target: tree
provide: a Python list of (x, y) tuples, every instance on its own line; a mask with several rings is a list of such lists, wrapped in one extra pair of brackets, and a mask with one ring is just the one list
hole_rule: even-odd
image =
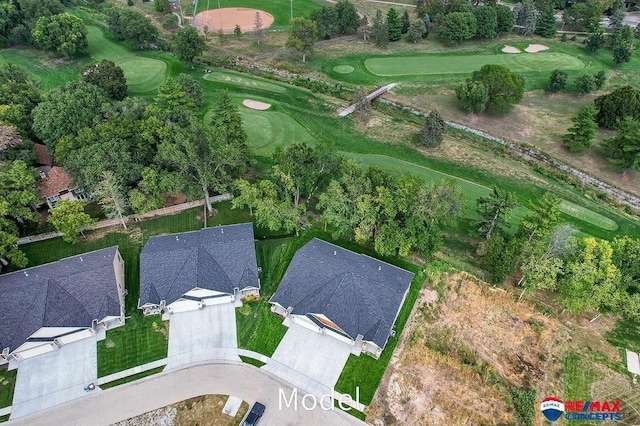
[(597, 91), (603, 88), (606, 82), (607, 75), (605, 70), (601, 70), (594, 74), (594, 79)]
[(359, 31), (362, 33), (363, 37), (363, 41), (368, 41), (370, 37), (370, 31), (368, 19), (365, 17), (363, 17), (360, 24)]
[(575, 79), (574, 82), (579, 96), (590, 93), (596, 88), (596, 84), (593, 75), (589, 74), (583, 74)]
[(47, 144), (47, 148), (50, 153), (55, 152), (55, 145), (61, 137), (72, 134), (86, 127), (91, 127), (100, 122), (103, 117), (101, 109), (108, 101), (104, 91), (96, 86), (82, 81), (73, 81), (60, 88), (54, 88), (47, 93), (45, 100), (38, 105), (32, 112), (34, 133)]
[(523, 96), (524, 90), (524, 80), (520, 75), (512, 73), (507, 67), (500, 65), (486, 64), (479, 71), (475, 71), (472, 76), (472, 80), (482, 83), (487, 88), (488, 94), (488, 100), (486, 106), (487, 111), (493, 114), (506, 114), (512, 109), (514, 105), (520, 102)]
[(615, 170), (624, 173), (631, 169), (640, 170), (640, 121), (627, 118), (618, 124), (618, 129), (615, 136), (604, 141), (602, 145), (602, 149), (609, 159), (609, 162)]
[(272, 231), (276, 231), (282, 229), (289, 232), (295, 231), (297, 236), (301, 219), (301, 215), (304, 209), (303, 205), (294, 206), (287, 200), (281, 200), (278, 196), (278, 192), (274, 183), (268, 180), (258, 181), (259, 201), (256, 206), (255, 219), (257, 225)]
[(193, 77), (187, 74), (179, 74), (178, 77), (169, 77), (158, 87), (158, 91), (156, 97), (156, 102), (160, 108), (168, 110), (173, 110), (180, 107), (184, 107), (190, 110), (194, 110), (200, 107), (203, 101), (202, 95), (202, 91), (200, 87)]
[(407, 33), (407, 37), (410, 42), (416, 43), (423, 38), (425, 33), (427, 33), (427, 28), (423, 20), (419, 19), (410, 23), (409, 29)]
[(550, 4), (545, 7), (541, 14), (540, 14), (536, 24), (536, 34), (546, 38), (550, 38), (555, 36), (556, 32), (556, 20), (555, 11), (552, 4)]
[(336, 14), (335, 28), (338, 33), (343, 34), (352, 34), (356, 32), (360, 24), (360, 18), (357, 13), (355, 6), (348, 0), (341, 0), (336, 3), (334, 7)]
[(318, 38), (318, 31), (315, 22), (304, 18), (295, 18), (290, 21), (289, 34), (285, 47), (289, 48), (293, 48), (302, 53), (302, 61), (306, 63), (306, 55), (312, 53), (314, 48), (314, 45)]
[(485, 243), (485, 252), (483, 260), (484, 265), (490, 274), (490, 282), (495, 285), (500, 284), (513, 272), (517, 253), (517, 245), (513, 238), (505, 234), (498, 232), (490, 239)]
[(402, 34), (407, 34), (409, 30), (411, 22), (408, 11), (406, 8), (402, 16)]
[(476, 18), (477, 24), (477, 28), (475, 36), (481, 39), (485, 39), (486, 40), (496, 38), (498, 31), (498, 23), (497, 14), (494, 7), (486, 6), (481, 6), (474, 8), (473, 12)]
[(531, 243), (536, 239), (540, 240), (545, 238), (550, 234), (552, 230), (560, 221), (560, 213), (559, 206), (562, 200), (550, 192), (546, 192), (543, 197), (535, 202), (529, 204), (530, 213), (522, 219), (517, 235), (520, 239), (524, 239), (527, 243)]
[(36, 47), (42, 50), (55, 52), (60, 55), (68, 58), (74, 56), (81, 56), (88, 53), (87, 31), (82, 20), (74, 15), (63, 14), (59, 14), (48, 17), (41, 17), (37, 22), (32, 32), (33, 41)]
[(221, 96), (219, 100), (212, 110), (212, 114), (210, 123), (211, 131), (225, 143), (233, 146), (237, 149), (238, 159), (238, 173), (243, 173), (250, 163), (253, 156), (253, 148), (249, 142), (248, 137), (242, 125), (242, 118), (237, 107), (226, 92), (222, 92)]
[(594, 32), (600, 25), (600, 23), (605, 7), (603, 3), (597, 0), (587, 0), (587, 3), (576, 3), (564, 10), (563, 15), (563, 22), (575, 30), (585, 30), (589, 32)]
[(489, 98), (488, 88), (481, 82), (468, 79), (466, 81), (459, 84), (456, 88), (456, 96), (459, 102), (461, 109), (467, 113), (480, 112), (484, 111)]
[(254, 23), (253, 31), (254, 33), (254, 39), (259, 46), (261, 42), (264, 34), (263, 25), (262, 19), (260, 15), (260, 12), (256, 12)]
[(439, 35), (447, 44), (452, 45), (458, 44), (465, 40), (471, 39), (475, 36), (477, 29), (477, 23), (475, 15), (469, 12), (454, 12), (444, 16), (442, 23), (439, 29)]
[(122, 185), (111, 171), (103, 171), (102, 180), (95, 186), (94, 194), (107, 217), (113, 219), (118, 218), (125, 229), (127, 229), (124, 217), (123, 216), (128, 206), (127, 202), (124, 196), (124, 191)]
[(477, 200), (477, 206), (476, 210), (482, 219), (477, 224), (479, 232), (488, 240), (491, 238), (497, 226), (502, 224), (508, 227), (508, 220), (513, 210), (517, 205), (517, 199), (515, 193), (505, 191), (500, 189), (496, 186), (494, 186), (491, 193), (485, 197), (479, 197)]
[(609, 94), (600, 96), (594, 100), (594, 104), (598, 112), (596, 116), (596, 120), (599, 126), (611, 129), (615, 128), (620, 121), (627, 117), (635, 119), (640, 119), (640, 90), (630, 85), (626, 85), (616, 89)]
[(22, 17), (20, 12), (15, 4), (9, 3), (0, 3), (0, 37), (4, 40), (2, 41), (7, 41), (11, 36), (12, 30), (18, 26), (22, 24)]
[(168, 0), (154, 0), (154, 9), (156, 12), (164, 14), (169, 12), (171, 8), (171, 6)]
[(614, 64), (619, 65), (631, 61), (631, 53), (634, 47), (634, 37), (632, 28), (626, 24), (614, 38), (612, 47), (613, 53)]
[(36, 189), (36, 175), (35, 170), (27, 165), (24, 161), (18, 160), (0, 165), (0, 225), (4, 229), (5, 227), (2, 221), (8, 221), (16, 223), (23, 223), (29, 220), (35, 220), (36, 216), (31, 207), (41, 201)]
[(610, 42), (613, 47), (616, 37), (624, 27), (624, 20), (626, 16), (626, 10), (625, 5), (623, 1), (616, 0), (612, 6), (613, 12), (609, 18), (609, 24), (608, 29)]
[(502, 5), (495, 6), (497, 22), (497, 33), (505, 33), (509, 32), (513, 29), (514, 21), (514, 14), (508, 6)]
[(208, 213), (213, 212), (209, 195), (209, 188), (219, 192), (227, 190), (235, 177), (234, 170), (240, 169), (240, 165), (243, 161), (241, 151), (238, 146), (226, 142), (220, 134), (214, 134), (195, 117), (191, 117), (187, 126), (176, 128), (172, 135), (171, 139), (163, 141), (158, 148), (158, 158), (176, 172), (181, 174), (189, 179), (199, 187), (204, 196)]
[(95, 221), (84, 211), (85, 203), (80, 201), (62, 200), (58, 200), (54, 208), (49, 211), (49, 215), (47, 219), (56, 229), (63, 233), (63, 240), (70, 243), (75, 243), (79, 234), (83, 235), (82, 228), (93, 223)]
[(572, 152), (578, 152), (591, 147), (591, 142), (595, 135), (596, 125), (595, 120), (596, 111), (594, 107), (590, 105), (582, 108), (576, 117), (572, 118), (573, 126), (568, 129), (568, 133), (563, 136), (564, 145)]
[(425, 25), (425, 30), (422, 37), (425, 39), (427, 38), (430, 32), (431, 24), (432, 26), (431, 21), (429, 15), (425, 15), (422, 19)]
[(388, 35), (389, 41), (396, 41), (400, 39), (402, 34), (402, 21), (400, 16), (394, 8), (390, 8), (387, 14), (386, 19), (387, 24), (388, 28)]
[(244, 179), (239, 179), (234, 182), (234, 184), (236, 195), (232, 201), (232, 208), (238, 208), (242, 209), (248, 207), (250, 211), (250, 216), (253, 216), (253, 209), (256, 208), (260, 201), (261, 191), (257, 185), (253, 185)]
[(138, 183), (137, 187), (129, 191), (128, 195), (130, 207), (137, 213), (145, 213), (162, 207), (165, 203), (164, 199), (161, 195), (162, 192), (178, 192), (176, 191), (171, 191), (170, 184), (168, 184), (170, 175), (159, 170), (155, 167), (145, 167), (142, 171), (142, 180)]
[(620, 272), (622, 284), (626, 291), (631, 294), (636, 294), (640, 288), (640, 239), (633, 239), (627, 235), (622, 237), (616, 237), (611, 244), (613, 250), (612, 257), (612, 262)]
[(31, 114), (34, 107), (43, 100), (36, 84), (29, 75), (24, 68), (11, 63), (7, 63), (0, 67), (0, 120), (5, 124), (10, 124), (16, 127), (24, 138), (32, 136), (32, 118)]
[(439, 112), (433, 108), (425, 119), (425, 123), (418, 135), (418, 144), (431, 148), (440, 146), (443, 139), (443, 135), (446, 130), (446, 124)]
[(17, 2), (19, 9), (28, 28), (33, 28), (34, 24), (42, 17), (51, 17), (51, 16), (64, 13), (64, 8), (59, 0), (18, 0)]
[(172, 50), (179, 59), (190, 64), (192, 69), (194, 68), (194, 60), (204, 52), (206, 45), (204, 37), (199, 35), (197, 30), (193, 27), (187, 26), (174, 33), (171, 44)]
[(590, 53), (595, 53), (601, 48), (605, 45), (606, 41), (605, 37), (604, 32), (601, 28), (597, 28), (594, 32), (590, 34), (586, 41), (586, 50)]
[(559, 92), (565, 88), (567, 83), (568, 74), (567, 72), (556, 69), (551, 74), (549, 78), (548, 89), (551, 92), (555, 93)]
[(130, 9), (123, 9), (110, 12), (109, 19), (109, 27), (112, 32), (118, 39), (127, 41), (131, 43), (136, 43), (142, 49), (147, 47), (157, 39), (158, 31), (149, 18), (134, 10)]
[(367, 97), (367, 93), (363, 87), (360, 85), (356, 93), (355, 106), (354, 114), (355, 114), (357, 121), (364, 122), (368, 121), (371, 108), (371, 102)]
[(389, 39), (389, 28), (385, 19), (384, 19), (381, 11), (377, 9), (375, 18), (372, 26), (371, 35), (377, 47), (385, 48), (387, 46)]
[(534, 2), (531, 0), (523, 0), (521, 6), (521, 10), (518, 14), (516, 21), (517, 24), (521, 26), (521, 33), (526, 36), (531, 35), (535, 33), (537, 23), (540, 13), (536, 8)]
[(315, 10), (310, 14), (309, 18), (315, 22), (317, 26), (318, 30), (319, 36), (324, 39), (328, 39), (331, 37), (331, 33), (334, 31), (338, 18), (338, 14), (336, 8), (332, 5), (326, 5), (321, 8)]
[(123, 70), (112, 61), (104, 59), (100, 63), (88, 65), (81, 71), (82, 79), (86, 82), (92, 84), (104, 90), (107, 96), (114, 100), (123, 100), (127, 95), (127, 84)]
[(563, 307), (571, 311), (578, 312), (589, 309), (593, 309), (599, 312), (591, 321), (603, 314), (616, 313), (622, 310), (626, 295), (621, 285), (621, 278), (620, 273), (613, 263), (612, 257), (613, 251), (608, 241), (588, 237), (579, 241), (578, 249), (574, 258), (567, 262), (564, 277), (560, 282), (558, 294)]

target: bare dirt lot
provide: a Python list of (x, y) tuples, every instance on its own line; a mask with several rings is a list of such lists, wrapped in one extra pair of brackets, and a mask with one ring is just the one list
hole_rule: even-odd
[(274, 18), (271, 14), (257, 9), (245, 8), (223, 8), (214, 10), (207, 10), (196, 15), (194, 22), (199, 31), (203, 31), (206, 25), (208, 32), (213, 33), (218, 32), (221, 27), (224, 34), (229, 34), (233, 33), (235, 26), (238, 25), (243, 33), (253, 31), (255, 23), (256, 12), (259, 12), (262, 19), (262, 28), (266, 29), (272, 25)]
[[(611, 319), (591, 324), (584, 318), (551, 318), (529, 301), (517, 302), (515, 294), (501, 289), (494, 288), (466, 273), (454, 273), (444, 278), (440, 284), (438, 292), (424, 288), (421, 292), (393, 357), (367, 414), (367, 421), (377, 426), (400, 425), (518, 424), (519, 420), (511, 402), (510, 392), (513, 387), (536, 390), (539, 402), (548, 394), (568, 398), (572, 388), (588, 394), (585, 398), (616, 394), (615, 399), (638, 393), (628, 376), (610, 369), (623, 364), (618, 350), (607, 343), (603, 337), (613, 324)], [(566, 367), (566, 357), (569, 352), (578, 354), (580, 370), (592, 373), (581, 382)], [(535, 424), (542, 424), (542, 417), (535, 406)], [(610, 384), (612, 380), (617, 384), (613, 389)]]

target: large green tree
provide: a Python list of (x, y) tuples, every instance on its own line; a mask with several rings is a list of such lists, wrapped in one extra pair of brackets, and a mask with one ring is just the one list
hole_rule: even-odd
[(315, 22), (304, 18), (295, 18), (290, 21), (288, 40), (286, 42), (285, 47), (289, 48), (293, 48), (302, 53), (302, 61), (306, 63), (306, 56), (313, 52), (315, 43), (318, 38), (318, 30)]
[(442, 23), (439, 28), (439, 36), (443, 39), (446, 44), (455, 45), (472, 38), (476, 35), (477, 29), (477, 21), (475, 15), (469, 12), (454, 12), (444, 16)]
[(124, 215), (128, 207), (128, 203), (125, 194), (124, 187), (117, 177), (110, 171), (104, 171), (101, 179), (94, 189), (94, 195), (100, 205), (108, 218), (113, 219), (119, 219), (124, 228), (127, 229)]
[(0, 67), (0, 119), (3, 123), (15, 126), (24, 138), (32, 135), (32, 110), (43, 100), (36, 84), (25, 69), (9, 62)]
[(618, 65), (629, 62), (631, 59), (632, 50), (634, 49), (634, 36), (633, 29), (626, 24), (618, 33), (613, 40), (612, 47), (614, 64)]
[(563, 13), (563, 21), (573, 29), (579, 31), (584, 30), (592, 32), (599, 28), (603, 13), (605, 8), (604, 3), (597, 0), (588, 0), (584, 3), (576, 3), (566, 8)]
[(166, 110), (171, 111), (182, 107), (193, 111), (203, 105), (203, 96), (202, 89), (194, 78), (190, 75), (182, 73), (175, 77), (167, 77), (159, 87), (156, 97), (156, 102), (159, 107)]
[(536, 28), (535, 33), (543, 37), (547, 38), (551, 38), (555, 36), (556, 32), (556, 20), (555, 11), (552, 4), (547, 4), (544, 8), (539, 17), (536, 24)]
[(513, 28), (514, 22), (514, 17), (513, 13), (509, 7), (505, 5), (497, 5), (495, 7), (497, 18), (497, 30), (499, 34), (504, 33), (511, 32)]
[(104, 90), (111, 99), (119, 101), (127, 97), (127, 83), (122, 68), (117, 65), (112, 61), (104, 59), (99, 63), (88, 65), (81, 71), (82, 79), (86, 82), (92, 84)]
[(559, 92), (565, 88), (567, 83), (568, 73), (564, 71), (556, 69), (550, 75), (548, 85), (548, 91), (555, 93)]
[(115, 9), (109, 12), (109, 28), (114, 35), (119, 39), (138, 45), (140, 49), (146, 48), (156, 41), (158, 34), (158, 30), (153, 24), (150, 19), (145, 16), (141, 13), (131, 9)]
[(383, 16), (381, 10), (376, 10), (376, 16), (373, 22), (371, 32), (371, 36), (377, 46), (383, 48), (387, 46), (389, 39), (389, 28), (386, 20)]
[(430, 148), (437, 147), (441, 145), (446, 128), (446, 123), (443, 118), (437, 110), (433, 109), (429, 113), (425, 119), (425, 123), (418, 135), (417, 139), (419, 144)]
[(354, 34), (358, 29), (361, 22), (354, 5), (349, 0), (340, 0), (335, 5), (336, 14), (335, 29), (340, 34)]
[(498, 32), (498, 20), (496, 11), (494, 7), (486, 6), (479, 6), (473, 9), (473, 12), (476, 18), (477, 24), (477, 28), (475, 36), (481, 39), (485, 39), (486, 40), (495, 38)]
[(171, 40), (171, 49), (180, 60), (188, 63), (193, 70), (194, 66), (194, 60), (198, 57), (202, 55), (206, 47), (204, 36), (199, 35), (197, 29), (191, 26), (187, 26), (175, 32)]
[(47, 144), (47, 148), (50, 153), (55, 152), (55, 145), (62, 136), (73, 134), (86, 127), (92, 127), (97, 124), (103, 119), (102, 108), (109, 101), (103, 90), (91, 84), (81, 81), (68, 82), (65, 86), (50, 90), (46, 95), (45, 100), (38, 105), (32, 112), (34, 133)]
[(576, 117), (572, 118), (573, 126), (568, 129), (568, 133), (563, 136), (563, 142), (571, 152), (579, 152), (590, 147), (595, 134), (596, 126), (595, 119), (596, 111), (594, 107), (590, 105), (582, 108)]
[(28, 28), (31, 29), (41, 17), (48, 17), (59, 14), (64, 13), (64, 8), (59, 0), (17, 0), (17, 2), (19, 9)]
[(47, 220), (57, 229), (63, 233), (63, 240), (70, 243), (76, 243), (79, 234), (83, 235), (82, 228), (93, 223), (94, 219), (85, 212), (85, 203), (81, 201), (59, 200), (54, 207), (49, 213)]
[(455, 92), (461, 109), (467, 113), (480, 112), (485, 110), (489, 97), (488, 88), (481, 82), (470, 79), (467, 79), (456, 87)]
[(609, 159), (609, 162), (615, 170), (624, 173), (631, 169), (640, 170), (640, 121), (627, 118), (620, 123), (615, 136), (604, 141), (602, 145), (602, 149)]
[(535, 240), (545, 239), (549, 235), (560, 220), (560, 213), (559, 206), (562, 200), (551, 192), (547, 192), (539, 199), (535, 202), (530, 203), (529, 207), (530, 213), (524, 217), (521, 223), (517, 234), (519, 238), (531, 244)]
[(394, 8), (390, 8), (386, 16), (386, 21), (388, 28), (388, 35), (389, 41), (395, 41), (400, 40), (402, 33), (402, 21), (400, 16), (398, 12)]
[(616, 89), (609, 94), (600, 96), (594, 100), (594, 104), (598, 112), (596, 115), (596, 121), (599, 126), (611, 129), (615, 128), (620, 121), (628, 117), (636, 120), (640, 119), (640, 90), (630, 85), (625, 85)]
[(482, 219), (477, 223), (479, 231), (487, 240), (491, 238), (497, 226), (502, 224), (508, 226), (508, 220), (513, 210), (517, 205), (517, 199), (515, 193), (502, 190), (494, 185), (490, 194), (485, 197), (479, 197), (476, 202), (477, 206), (476, 210)]
[(240, 156), (238, 159), (238, 172), (242, 173), (251, 162), (253, 157), (253, 150), (252, 146), (249, 142), (248, 137), (242, 125), (242, 118), (237, 107), (232, 101), (227, 92), (222, 92), (219, 100), (211, 111), (212, 111), (210, 123), (211, 131), (223, 140), (227, 144), (237, 147)]
[(40, 17), (31, 33), (36, 47), (42, 50), (53, 52), (68, 58), (74, 56), (81, 56), (88, 53), (88, 48), (87, 31), (83, 21), (79, 18), (73, 15), (63, 14), (59, 14), (48, 17)]
[(319, 33), (319, 37), (326, 39), (330, 38), (332, 33), (336, 27), (336, 23), (338, 16), (336, 9), (333, 5), (326, 5), (321, 8), (316, 9), (309, 14), (309, 18), (315, 22)]
[(488, 96), (488, 100), (486, 106), (486, 110), (493, 114), (507, 114), (513, 107), (513, 106), (521, 101), (524, 93), (524, 79), (519, 75), (511, 72), (507, 67), (500, 65), (489, 64), (483, 66), (479, 71), (475, 71), (472, 76), (472, 80), (482, 83), (487, 88)]

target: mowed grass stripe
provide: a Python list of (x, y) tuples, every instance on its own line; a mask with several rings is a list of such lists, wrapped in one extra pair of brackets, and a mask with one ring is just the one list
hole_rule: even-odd
[(368, 71), (375, 75), (382, 76), (425, 75), (436, 74), (457, 74), (470, 73), (487, 64), (497, 64), (506, 66), (516, 72), (541, 71), (558, 69), (565, 70), (571, 70), (584, 68), (585, 64), (576, 57), (561, 52), (544, 52), (535, 54), (508, 54), (486, 55), (432, 55), (428, 54), (411, 57), (382, 57), (366, 59), (364, 63)]
[(296, 143), (305, 143), (311, 145), (316, 145), (316, 140), (301, 125), (288, 115), (280, 112), (270, 111), (254, 111), (250, 110), (245, 107), (241, 107), (240, 111), (243, 121), (243, 125), (249, 140), (254, 147), (258, 155), (267, 156), (273, 153), (276, 146), (286, 146)]
[(564, 213), (575, 218), (579, 219), (606, 230), (614, 231), (618, 229), (618, 224), (613, 220), (591, 210), (566, 200), (563, 200), (559, 206), (559, 210)]
[(245, 88), (250, 88), (259, 89), (275, 93), (285, 93), (286, 89), (284, 86), (253, 78), (238, 73), (214, 70), (213, 72), (204, 75), (203, 79), (220, 83), (231, 84), (244, 87)]

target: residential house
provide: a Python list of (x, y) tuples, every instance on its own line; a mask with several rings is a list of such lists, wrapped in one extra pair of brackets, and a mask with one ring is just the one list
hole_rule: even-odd
[(53, 208), (59, 199), (73, 200), (87, 199), (84, 189), (74, 184), (71, 178), (61, 167), (53, 165), (52, 158), (47, 151), (46, 146), (39, 144), (35, 144), (34, 149), (37, 156), (38, 168), (41, 179), (37, 184), (39, 195), (44, 198), (49, 208)]
[(356, 253), (315, 238), (296, 252), (277, 290), (270, 300), (272, 312), (284, 317), (289, 321), (303, 326), (316, 332), (330, 335), (352, 345), (352, 353), (359, 354), (363, 351), (376, 358), (380, 356), (390, 336), (394, 335), (393, 326), (406, 297), (414, 274), (400, 268), (365, 255)]
[(260, 283), (257, 264), (252, 223), (204, 228), (198, 231), (151, 237), (147, 242), (140, 255), (140, 297), (138, 305), (145, 315), (157, 313), (164, 311), (169, 314), (204, 308), (208, 305), (224, 303), (235, 303), (250, 295), (259, 296)]
[(6, 363), (12, 358), (20, 360), (55, 350), (65, 344), (93, 336), (105, 330), (124, 325), (125, 319), (124, 298), (125, 294), (124, 263), (117, 246), (63, 259), (59, 261), (6, 274), (0, 276), (0, 364)]

